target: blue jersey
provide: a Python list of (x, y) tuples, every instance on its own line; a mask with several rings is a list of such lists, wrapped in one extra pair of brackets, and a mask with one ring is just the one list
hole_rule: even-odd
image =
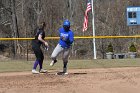
[(74, 40), (74, 33), (71, 31), (73, 30), (65, 31), (63, 27), (59, 29), (59, 36), (60, 38), (59, 43), (61, 46), (61, 47), (65, 48), (69, 48), (72, 44)]

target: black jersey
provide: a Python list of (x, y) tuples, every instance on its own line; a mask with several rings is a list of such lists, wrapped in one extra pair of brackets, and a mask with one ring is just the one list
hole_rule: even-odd
[(45, 33), (43, 29), (38, 29), (36, 30), (35, 39), (33, 40), (33, 44), (34, 43), (41, 45), (42, 43), (42, 42), (38, 40), (38, 36), (41, 35), (42, 35), (42, 39), (46, 38), (45, 37)]

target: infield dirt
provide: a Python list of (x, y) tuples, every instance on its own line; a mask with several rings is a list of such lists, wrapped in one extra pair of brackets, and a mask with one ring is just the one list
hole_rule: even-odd
[(4, 73), (0, 73), (0, 93), (140, 93), (140, 67), (127, 67), (125, 68), (109, 68), (89, 69), (70, 69), (68, 75), (61, 76), (55, 75), (56, 71), (53, 70), (48, 72), (47, 74), (33, 74), (30, 72), (18, 72)]

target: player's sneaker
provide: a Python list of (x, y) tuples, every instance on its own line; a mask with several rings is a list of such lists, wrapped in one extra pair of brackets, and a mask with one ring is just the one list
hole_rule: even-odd
[(50, 64), (50, 66), (53, 66), (57, 61), (58, 60), (53, 60)]
[(57, 75), (67, 75), (68, 73), (67, 72), (67, 68), (63, 68), (63, 72), (59, 72), (55, 74)]
[(34, 69), (32, 71), (33, 74), (39, 74), (39, 72)]
[(42, 69), (38, 72), (43, 73), (47, 73), (47, 70)]
[(56, 73), (56, 75), (68, 75), (68, 73), (66, 72), (60, 72)]

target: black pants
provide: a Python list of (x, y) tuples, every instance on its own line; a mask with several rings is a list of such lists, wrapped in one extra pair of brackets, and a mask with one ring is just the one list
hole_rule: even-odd
[(37, 62), (38, 61), (39, 61), (40, 69), (42, 69), (43, 59), (44, 61), (44, 56), (39, 44), (37, 44), (34, 42), (32, 42), (32, 48), (35, 54)]

